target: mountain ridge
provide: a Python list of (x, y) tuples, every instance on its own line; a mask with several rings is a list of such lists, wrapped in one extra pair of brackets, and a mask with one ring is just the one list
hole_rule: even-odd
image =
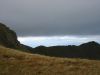
[(52, 47), (39, 46), (35, 48), (32, 48), (28, 46), (22, 44), (17, 40), (17, 36), (16, 33), (5, 25), (1, 23), (0, 24), (0, 45), (2, 45), (9, 48), (17, 49), (23, 51), (32, 53), (36, 54), (47, 55), (45, 56), (60, 57), (64, 57), (75, 58), (79, 58), (94, 59), (99, 59), (100, 61), (100, 44), (94, 41), (89, 42), (81, 44), (82, 45), (77, 46), (73, 45), (63, 46), (50, 46)]

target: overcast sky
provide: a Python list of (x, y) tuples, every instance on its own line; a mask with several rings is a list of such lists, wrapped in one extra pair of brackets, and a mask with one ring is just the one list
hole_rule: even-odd
[[(100, 0), (0, 0), (0, 21), (8, 26), (12, 29), (16, 31), (16, 32), (19, 37), (30, 37), (51, 36), (69, 36), (67, 35), (76, 36), (80, 36), (77, 39), (77, 40), (82, 36), (95, 36), (95, 39), (97, 39), (100, 41), (99, 36), (98, 38), (96, 37), (100, 35)], [(19, 39), (22, 41), (23, 41), (22, 38)], [(89, 37), (87, 38), (90, 39)], [(52, 38), (53, 40), (53, 37)], [(50, 43), (50, 40), (49, 41)]]
[(100, 35), (100, 0), (0, 0), (0, 22), (2, 22), (5, 24), (6, 24), (14, 30), (16, 31), (19, 36), (52, 36), (59, 35), (57, 36), (64, 35)]

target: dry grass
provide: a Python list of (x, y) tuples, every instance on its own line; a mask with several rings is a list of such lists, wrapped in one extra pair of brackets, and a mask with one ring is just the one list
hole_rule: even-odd
[(11, 49), (2, 47), (0, 45), (0, 75), (100, 75), (100, 61), (93, 60), (79, 59), (75, 59), (61, 58), (49, 57), (33, 54), (26, 53)]

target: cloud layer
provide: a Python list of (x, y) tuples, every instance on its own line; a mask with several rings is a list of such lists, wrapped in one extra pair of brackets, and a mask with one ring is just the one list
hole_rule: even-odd
[(63, 45), (79, 45), (83, 43), (85, 43), (91, 41), (95, 41), (99, 43), (100, 43), (100, 36), (83, 36), (85, 37), (81, 36), (83, 37), (79, 36), (53, 36), (45, 37), (41, 36), (43, 37), (19, 37), (18, 40), (22, 43), (26, 45), (28, 45), (32, 47), (36, 47), (41, 45), (46, 46), (50, 46)]
[(16, 31), (19, 36), (53, 36), (58, 35), (56, 36), (65, 35), (100, 35), (100, 0), (0, 0), (0, 21), (6, 24), (10, 27)]

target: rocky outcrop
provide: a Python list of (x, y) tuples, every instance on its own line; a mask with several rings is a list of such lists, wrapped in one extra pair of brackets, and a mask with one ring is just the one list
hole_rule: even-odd
[(0, 44), (7, 47), (14, 48), (18, 48), (16, 47), (20, 45), (20, 44), (18, 40), (17, 39), (16, 33), (12, 30), (5, 26), (4, 24), (0, 23)]
[(1, 23), (0, 24), (0, 45), (2, 45), (6, 47), (11, 48), (17, 49), (24, 50), (28, 51), (32, 49), (31, 47), (26, 46), (22, 44), (17, 40), (17, 36), (15, 32), (5, 25)]

